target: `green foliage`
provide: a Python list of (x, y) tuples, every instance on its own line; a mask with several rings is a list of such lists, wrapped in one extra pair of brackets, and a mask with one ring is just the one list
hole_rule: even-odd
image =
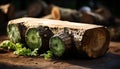
[(12, 42), (8, 40), (3, 41), (0, 45), (0, 48), (5, 48), (13, 50), (15, 50), (15, 44)]
[(32, 51), (31, 50), (24, 47), (25, 48), (17, 49), (18, 50), (14, 51), (14, 54), (26, 56), (37, 56), (37, 51), (38, 49), (37, 48)]
[(23, 45), (25, 44), (17, 43), (15, 44), (9, 40), (7, 40), (3, 41), (0, 45), (0, 48), (6, 48), (10, 50), (14, 50), (14, 54), (18, 55), (27, 56), (37, 56), (37, 52), (38, 48), (34, 49), (33, 51), (29, 49), (28, 49)]
[(54, 58), (53, 57), (53, 52), (51, 51), (47, 51), (47, 53), (44, 53), (44, 59), (47, 60)]

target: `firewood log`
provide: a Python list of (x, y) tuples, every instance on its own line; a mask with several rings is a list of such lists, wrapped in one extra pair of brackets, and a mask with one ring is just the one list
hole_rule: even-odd
[[(37, 47), (40, 48), (42, 43), (43, 47), (45, 45), (49, 42), (44, 40), (50, 40), (48, 39), (53, 40), (51, 39), (49, 38), (53, 36), (53, 34), (58, 34), (62, 32), (66, 27), (68, 31), (68, 33), (69, 35), (64, 34), (62, 35), (65, 36), (66, 36), (66, 37), (62, 39), (61, 35), (57, 42), (56, 43), (58, 42), (58, 45), (59, 43), (59, 41), (61, 39), (60, 43), (62, 40), (64, 42), (64, 43), (62, 43), (60, 44), (62, 44), (60, 49), (63, 50), (64, 49), (63, 47), (65, 46), (62, 46), (67, 44), (63, 44), (65, 43), (64, 40), (65, 39), (69, 37), (67, 36), (71, 35), (72, 37), (73, 46), (74, 44), (76, 48), (76, 49), (79, 53), (81, 56), (81, 53), (88, 56), (88, 57), (95, 58), (101, 56), (106, 53), (107, 50), (109, 45), (110, 40), (110, 36), (108, 31), (107, 29), (103, 27), (98, 25), (86, 24), (72, 22), (56, 20), (46, 19), (29, 18), (22, 18), (14, 20), (13, 20), (9, 22), (8, 27), (9, 28), (11, 29), (8, 29), (8, 32), (11, 39), (15, 39), (17, 37), (18, 39), (18, 36), (16, 35), (20, 35), (15, 33), (17, 32), (17, 31), (25, 37), (23, 38), (20, 36), (22, 39), (27, 39), (25, 40), (28, 45), (31, 48), (35, 48), (32, 46), (39, 45), (35, 47)], [(9, 25), (14, 24), (18, 24), (20, 23), (23, 22), (22, 24), (24, 25), (19, 24), (21, 25), (19, 26), (24, 26), (28, 29), (26, 29), (26, 32), (22, 33), (18, 31), (21, 30), (23, 31), (24, 29), (25, 28), (21, 29), (20, 28), (16, 26), (16, 28), (9, 27)], [(64, 51), (57, 54), (57, 56), (61, 56)], [(56, 50), (52, 52), (56, 53), (55, 52), (55, 51), (57, 52), (61, 51), (60, 50)], [(47, 43), (45, 44), (44, 44), (40, 41), (44, 41)], [(50, 44), (50, 47), (54, 47), (54, 44), (52, 45)], [(60, 48), (52, 48), (54, 49), (58, 49)], [(52, 41), (50, 42), (50, 43), (52, 43)], [(19, 30), (16, 29), (18, 28)], [(42, 37), (47, 37), (45, 38)], [(53, 39), (54, 41), (54, 37)], [(53, 43), (55, 42), (53, 41)]]
[(53, 17), (53, 19), (59, 20), (72, 21), (76, 22), (80, 22), (80, 17), (81, 15), (75, 10), (64, 8), (59, 7), (55, 6), (54, 6), (51, 12), (51, 13)]

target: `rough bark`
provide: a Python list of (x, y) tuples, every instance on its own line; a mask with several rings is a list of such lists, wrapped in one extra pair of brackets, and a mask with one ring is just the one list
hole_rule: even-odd
[[(72, 22), (64, 21), (56, 20), (44, 19), (28, 18), (22, 18), (14, 21), (18, 23), (20, 22), (18, 21), (25, 22), (24, 24), (26, 24), (26, 26), (33, 27), (33, 29), (35, 25), (36, 26), (48, 27), (50, 31), (54, 34), (58, 34), (62, 32), (62, 30), (63, 32), (65, 28), (68, 28), (68, 33), (72, 36), (73, 44), (73, 46), (74, 44), (76, 48), (80, 55), (85, 55), (89, 57), (94, 58), (101, 56), (105, 54), (108, 48), (110, 40), (110, 36), (108, 30), (105, 28), (101, 26), (89, 24), (85, 24)], [(46, 31), (47, 33), (49, 32), (47, 31)], [(41, 37), (43, 37), (42, 35)], [(46, 40), (45, 38), (44, 40)]]
[[(64, 31), (51, 37), (49, 43), (50, 50), (53, 52), (56, 57), (62, 57), (65, 56), (63, 57), (67, 56), (66, 57), (73, 54), (73, 52), (72, 49), (73, 51), (72, 46), (72, 38), (70, 34), (66, 31), (64, 29)], [(71, 51), (72, 53), (70, 53)], [(75, 54), (75, 53), (74, 52), (74, 54)]]
[(33, 49), (38, 48), (39, 49), (39, 53), (42, 53), (49, 49), (49, 45), (48, 47), (49, 43), (49, 40), (50, 38), (53, 34), (49, 29), (47, 26), (43, 26), (39, 23), (38, 22), (36, 23), (33, 22), (35, 21), (31, 22), (26, 22), (30, 19), (29, 18), (24, 20), (24, 18), (22, 19), (19, 20), (19, 19), (9, 21), (8, 28), (8, 34), (10, 38), (10, 40), (14, 42), (14, 43), (19, 42), (26, 42), (26, 43), (30, 49), (35, 50)]
[(77, 50), (80, 55), (80, 57), (85, 57), (86, 56), (92, 58), (94, 58), (102, 56), (105, 54), (108, 48), (110, 40), (110, 36), (108, 31), (106, 29), (102, 28), (92, 28), (94, 29), (84, 30), (85, 29), (77, 30), (73, 30), (73, 32), (72, 32), (74, 39), (73, 37), (74, 42), (74, 46), (75, 45)]

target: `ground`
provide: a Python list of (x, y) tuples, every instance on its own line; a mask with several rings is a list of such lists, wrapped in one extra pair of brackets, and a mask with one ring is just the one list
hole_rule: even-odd
[[(0, 69), (120, 69), (120, 42), (110, 42), (109, 49), (107, 53), (103, 56), (99, 58), (95, 59), (69, 59), (69, 58), (66, 60), (44, 60), (44, 58), (42, 57), (27, 57), (14, 55), (12, 52), (0, 53)], [(5, 36), (0, 36), (0, 41), (7, 39), (9, 39)]]

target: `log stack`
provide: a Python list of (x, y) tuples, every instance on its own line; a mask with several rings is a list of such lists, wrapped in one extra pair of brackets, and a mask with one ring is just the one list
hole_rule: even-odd
[[(17, 42), (19, 40), (24, 39), (28, 46), (29, 47), (32, 49), (37, 48), (37, 46), (40, 50), (41, 46), (43, 47), (42, 49), (46, 47), (50, 47), (50, 50), (53, 51), (54, 55), (60, 57), (65, 53), (68, 52), (69, 54), (71, 50), (74, 47), (79, 54), (80, 55), (82, 56), (83, 55), (87, 56), (91, 58), (95, 58), (101, 56), (105, 54), (108, 48), (110, 40), (110, 36), (108, 30), (105, 28), (101, 26), (89, 24), (85, 24), (72, 22), (56, 20), (45, 19), (29, 18), (19, 18), (21, 19), (17, 19), (9, 21), (8, 28), (8, 33), (10, 38), (13, 42)], [(18, 34), (16, 33), (17, 31), (18, 33)], [(17, 39), (20, 38), (22, 39)], [(18, 36), (19, 34), (19, 38)], [(13, 26), (10, 26), (11, 25)], [(21, 31), (23, 32), (20, 32)], [(47, 45), (49, 46), (46, 46)]]

